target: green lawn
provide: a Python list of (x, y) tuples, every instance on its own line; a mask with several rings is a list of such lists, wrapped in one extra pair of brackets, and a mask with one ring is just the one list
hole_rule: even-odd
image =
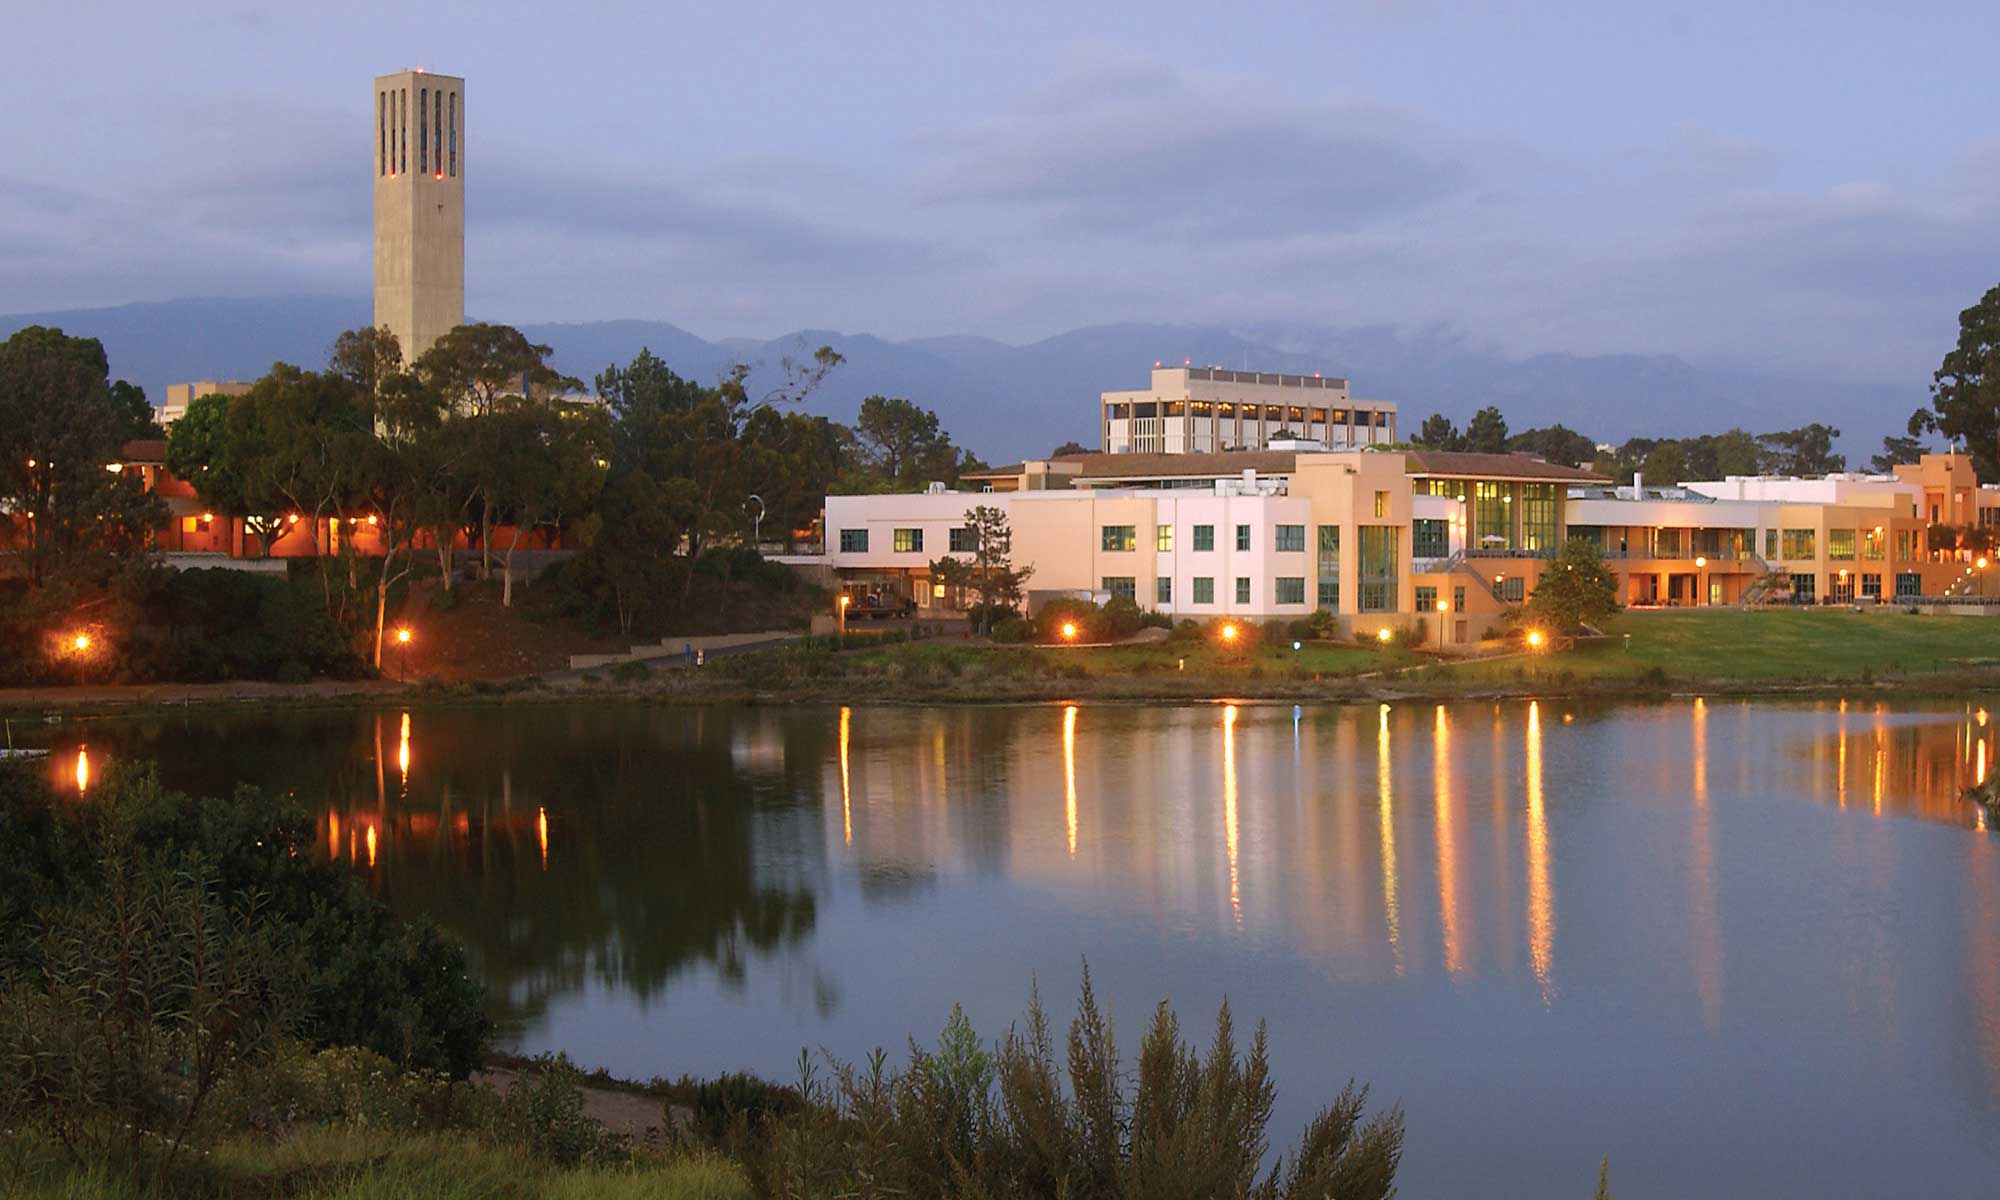
[(1271, 677), (1347, 676), (1378, 671), (1390, 671), (1422, 661), (1421, 656), (1406, 651), (1342, 643), (1305, 641), (1296, 652), (1288, 640), (1266, 640), (1248, 650), (1223, 650), (1205, 641), (1168, 641), (1122, 645), (1071, 647), (1041, 646), (998, 647), (938, 641), (888, 647), (856, 653), (861, 665), (886, 667), (908, 656), (953, 660), (959, 669), (973, 673), (1055, 675), (1079, 671), (1090, 677), (1133, 677), (1183, 675), (1190, 679), (1256, 675)]
[(1610, 644), (1488, 663), (1472, 663), (1446, 668), (1453, 676), (1469, 679), (1514, 679), (1525, 666), (1530, 675), (1568, 673), (1579, 678), (1636, 678), (1655, 668), (1676, 679), (1755, 680), (1857, 678), (2000, 666), (2000, 618), (1915, 616), (1898, 611), (1804, 610), (1752, 611), (1728, 609), (1622, 613), (1607, 623)]

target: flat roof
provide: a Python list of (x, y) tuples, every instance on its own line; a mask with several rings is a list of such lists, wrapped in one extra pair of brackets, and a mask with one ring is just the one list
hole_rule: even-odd
[(1609, 477), (1579, 468), (1565, 466), (1518, 454), (1405, 450), (1408, 475), (1508, 479), (1570, 483), (1610, 483)]

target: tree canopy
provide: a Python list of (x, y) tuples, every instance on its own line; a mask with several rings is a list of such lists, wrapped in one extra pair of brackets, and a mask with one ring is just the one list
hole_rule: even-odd
[(1914, 438), (1933, 432), (1964, 445), (1973, 458), (1976, 471), (1981, 479), (2000, 479), (2000, 285), (1988, 290), (1979, 302), (1959, 313), (1959, 336), (1933, 375), (1930, 409), (1919, 409), (1911, 416), (1907, 432)]

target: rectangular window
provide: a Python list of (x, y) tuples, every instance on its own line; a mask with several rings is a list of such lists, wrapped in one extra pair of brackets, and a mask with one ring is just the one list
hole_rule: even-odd
[(1791, 576), (1792, 582), (1792, 593), (1794, 602), (1804, 604), (1816, 603), (1816, 575), (1809, 573), (1795, 573)]
[(1303, 577), (1278, 577), (1275, 582), (1275, 599), (1277, 604), (1286, 605), (1303, 605), (1305, 601), (1305, 582)]
[(1557, 547), (1557, 494), (1555, 484), (1522, 484), (1522, 548), (1531, 552), (1552, 553)]
[(1834, 560), (1850, 561), (1856, 558), (1856, 531), (1852, 529), (1828, 529), (1828, 558)]
[(1392, 526), (1361, 526), (1359, 538), (1359, 571), (1360, 579), (1359, 610), (1365, 612), (1393, 612), (1397, 595), (1399, 544), (1399, 529)]
[(1388, 514), (1388, 491), (1377, 490), (1373, 494), (1373, 503), (1374, 517), (1378, 519), (1386, 518)]
[(1786, 560), (1810, 560), (1816, 558), (1816, 531), (1811, 529), (1784, 529), (1782, 533), (1782, 558)]
[(1520, 576), (1509, 576), (1502, 581), (1500, 590), (1502, 599), (1509, 602), (1519, 602), (1525, 600), (1525, 578)]
[(916, 553), (923, 551), (923, 537), (921, 528), (896, 528), (893, 533), (893, 550), (898, 553)]
[(1336, 525), (1321, 525), (1316, 528), (1317, 607), (1331, 611), (1337, 611), (1340, 603), (1340, 527)]
[(1238, 552), (1247, 552), (1251, 550), (1251, 526), (1244, 524), (1237, 524), (1235, 535), (1235, 547)]
[(1861, 593), (1863, 597), (1879, 601), (1882, 597), (1883, 591), (1882, 576), (1878, 573), (1870, 573), (1861, 575)]
[(1415, 608), (1418, 613), (1426, 613), (1434, 611), (1437, 605), (1437, 590), (1435, 586), (1417, 586), (1414, 590)]
[(1837, 573), (1829, 577), (1829, 599), (1836, 603), (1852, 603), (1854, 596), (1855, 581), (1852, 573)]
[(1213, 524), (1197, 524), (1192, 527), (1192, 550), (1197, 551), (1213, 551), (1215, 530)]
[(449, 144), (450, 150), (449, 159), (450, 175), (455, 178), (457, 174), (458, 140), (457, 134), (458, 119), (456, 101), (456, 92), (450, 92), (449, 97)]
[(840, 529), (839, 534), (839, 545), (842, 553), (866, 553), (869, 547), (869, 531), (865, 529)]
[[(1914, 561), (1914, 531), (1905, 529), (1896, 531), (1896, 561), (1903, 562)], [(1902, 594), (1899, 589), (1898, 595)]]
[(1652, 557), (1660, 559), (1679, 559), (1692, 557), (1688, 545), (1689, 530), (1677, 528), (1657, 528), (1652, 531)]
[(1155, 603), (1160, 606), (1167, 606), (1172, 604), (1172, 578), (1167, 576), (1156, 577), (1156, 592)]
[(1251, 601), (1251, 580), (1247, 577), (1235, 577), (1235, 604), (1240, 605), (1248, 605)]
[(1108, 525), (1101, 528), (1101, 549), (1106, 552), (1127, 552), (1136, 550), (1136, 527), (1129, 525)]
[(1464, 613), (1466, 605), (1466, 589), (1462, 586), (1455, 586), (1453, 590), (1453, 598), (1452, 603), (1454, 612)]
[(976, 553), (978, 549), (977, 541), (974, 531), (968, 527), (955, 527), (949, 530), (948, 539), (950, 551), (960, 553)]
[(1192, 579), (1192, 603), (1205, 605), (1214, 603), (1214, 577), (1197, 576)]
[(1895, 595), (1899, 598), (1921, 596), (1922, 588), (1921, 575), (1916, 573), (1897, 573), (1895, 583)]
[(1884, 558), (1885, 546), (1884, 530), (1880, 526), (1866, 531), (1862, 535), (1861, 558), (1870, 561), (1880, 561)]
[(1164, 553), (1172, 552), (1173, 547), (1173, 527), (1169, 524), (1156, 524), (1155, 552)]
[(1114, 576), (1112, 577), (1103, 577), (1101, 581), (1101, 590), (1109, 593), (1114, 598), (1121, 598), (1131, 601), (1136, 601), (1136, 577), (1126, 576)]
[(1305, 549), (1305, 525), (1280, 524), (1275, 527), (1275, 550), (1279, 552), (1290, 552), (1303, 553)]
[(1412, 556), (1418, 559), (1436, 559), (1449, 557), (1449, 521), (1445, 519), (1432, 519), (1421, 518), (1412, 520)]
[(1775, 528), (1765, 530), (1765, 544), (1763, 557), (1768, 561), (1778, 560), (1778, 548), (1779, 531)]
[(1509, 485), (1492, 482), (1474, 482), (1474, 531), (1476, 539), (1471, 546), (1484, 550), (1510, 550), (1515, 548), (1512, 517), (1512, 492)]

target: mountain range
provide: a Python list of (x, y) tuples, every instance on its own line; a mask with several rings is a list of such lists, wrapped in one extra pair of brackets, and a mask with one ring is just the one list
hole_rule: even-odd
[[(786, 357), (805, 361), (819, 345), (831, 345), (847, 359), (805, 404), (809, 410), (851, 422), (863, 396), (902, 395), (936, 411), (955, 441), (993, 462), (1043, 455), (1066, 440), (1095, 445), (1098, 392), (1144, 387), (1155, 360), (1348, 377), (1356, 397), (1397, 401), (1403, 433), (1414, 433), (1425, 416), (1440, 411), (1462, 424), (1481, 406), (1496, 405), (1515, 431), (1558, 422), (1602, 441), (1689, 435), (1738, 427), (1763, 432), (1818, 421), (1839, 427), (1849, 458), (1866, 459), (1886, 433), (1900, 433), (1910, 411), (1925, 402), (1924, 380), (1914, 377), (1907, 386), (1696, 365), (1673, 356), (1544, 354), (1514, 358), (1482, 346), (1462, 329), (1381, 325), (1340, 328), (1306, 323), (1120, 324), (1085, 327), (1020, 346), (969, 335), (894, 341), (870, 335), (805, 329), (779, 338), (706, 340), (665, 321), (635, 320), (519, 325), (529, 338), (552, 346), (557, 368), (585, 380), (647, 347), (687, 378), (711, 383), (735, 363), (750, 364), (753, 395), (778, 386)], [(0, 337), (34, 323), (102, 340), (114, 375), (140, 384), (157, 405), (172, 381), (256, 378), (276, 360), (311, 366), (323, 364), (334, 333), (369, 323), (369, 301), (334, 297), (284, 297), (257, 299), (192, 299), (0, 316)]]

